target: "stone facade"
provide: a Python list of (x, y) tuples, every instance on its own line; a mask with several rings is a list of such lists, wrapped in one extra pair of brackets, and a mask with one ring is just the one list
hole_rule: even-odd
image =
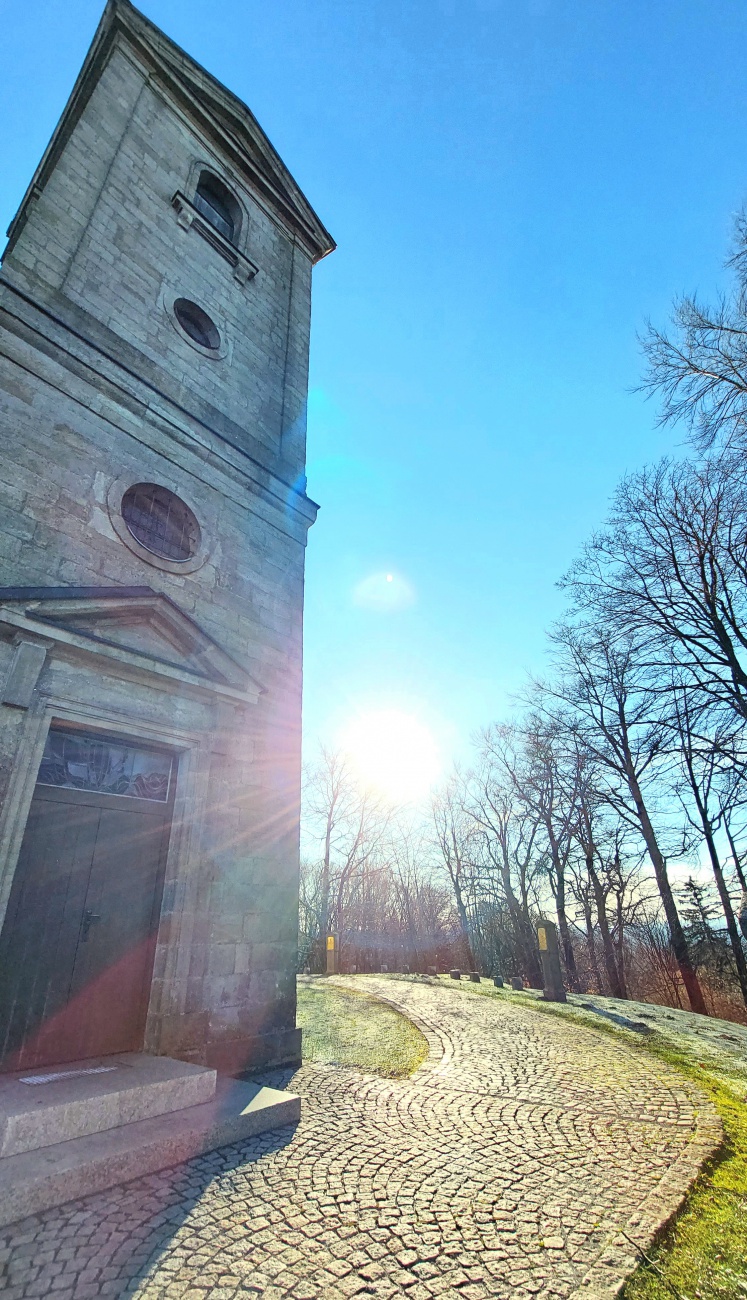
[[(64, 725), (170, 748), (177, 760), (176, 790), (144, 1043), (145, 1049), (234, 1070), (299, 1058), (295, 1003), (303, 581), (305, 537), (317, 510), (305, 493), (305, 416), (312, 265), (335, 246), (248, 110), (124, 0), (110, 0), (68, 105), (11, 227), (0, 282), (0, 916), (7, 904), (49, 725)], [(122, 495), (137, 482), (161, 485), (187, 504), (199, 523), (199, 544), (186, 562), (154, 555), (131, 534), (122, 517)], [(195, 202), (196, 186), (205, 172), (225, 183), (235, 201), (235, 231), (229, 240), (207, 222)], [(173, 311), (180, 297), (205, 308), (218, 330), (218, 346), (206, 346), (184, 331)]]

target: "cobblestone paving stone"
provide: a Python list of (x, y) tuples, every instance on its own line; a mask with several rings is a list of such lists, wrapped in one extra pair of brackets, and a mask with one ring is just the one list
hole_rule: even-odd
[(303, 1066), (290, 1085), (303, 1095), (302, 1123), (193, 1160), (180, 1167), (33, 1217), (0, 1231), (0, 1292), (5, 1300), (134, 1296), (144, 1300), (229, 1300), (260, 1296), (267, 1300), (340, 1300), (354, 1296), (451, 1300), (612, 1295), (634, 1256), (619, 1234), (621, 1226), (643, 1244), (659, 1220), (671, 1211), (719, 1134), (710, 1104), (676, 1072), (604, 1035), (501, 999), (474, 996), (456, 987), (357, 976), (353, 985), (391, 1001), (418, 1021), (432, 1047), (427, 1061), (409, 1080), (391, 1081), (332, 1066)]

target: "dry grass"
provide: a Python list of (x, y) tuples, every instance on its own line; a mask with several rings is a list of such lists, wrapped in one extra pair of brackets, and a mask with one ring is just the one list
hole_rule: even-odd
[(421, 1032), (411, 1021), (386, 1004), (365, 994), (336, 987), (325, 982), (323, 978), (300, 978), (298, 985), (298, 1024), (303, 1030), (303, 1058), (309, 1061), (344, 1065), (392, 1078), (402, 1078), (411, 1074), (425, 1059), (428, 1053), (428, 1044)]

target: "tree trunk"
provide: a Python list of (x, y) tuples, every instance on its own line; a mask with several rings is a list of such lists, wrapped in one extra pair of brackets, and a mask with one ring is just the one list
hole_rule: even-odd
[(629, 999), (625, 970), (624, 949), (624, 920), (622, 896), (622, 892), (616, 892), (617, 929), (617, 941), (615, 946), (620, 984), (623, 990), (624, 999)]
[(731, 902), (724, 878), (709, 819), (693, 774), (691, 782), (715, 879), (725, 918), (736, 965), (738, 979), (744, 1002), (747, 1006), (747, 964)]
[(738, 920), (743, 936), (747, 941), (747, 881), (738, 856), (734, 840), (732, 836), (728, 818), (724, 817), (724, 824), (731, 851), (736, 873), (742, 890)]
[(724, 824), (731, 851), (736, 873), (742, 890), (747, 890), (747, 879), (742, 868), (739, 856), (736, 850), (736, 846), (732, 835), (728, 817), (724, 817)]
[(558, 930), (561, 941), (561, 946), (568, 984), (571, 991), (577, 990), (578, 982), (578, 972), (566, 912), (564, 895), (561, 902), (560, 895), (556, 901), (556, 911), (558, 923)]
[(604, 992), (604, 988), (598, 963), (597, 956), (591, 907), (590, 902), (584, 901), (583, 905), (586, 928), (587, 950), (588, 948), (589, 959), (597, 991), (601, 994)]
[(452, 873), (452, 879), (458, 915), (464, 944), (471, 969), (475, 969), (475, 962), (470, 939), (470, 935), (467, 912), (463, 897), (458, 871)]
[(633, 800), (644, 840), (654, 869), (657, 885), (662, 902), (669, 931), (672, 948), (687, 994), (691, 1010), (704, 1015), (708, 1014), (700, 983), (691, 959), (686, 937), (680, 921), (668, 876), (665, 860), (659, 848), (655, 834), (632, 763), (628, 756), (626, 763), (626, 777)]
[(320, 927), (318, 961), (318, 968), (321, 973), (326, 972), (326, 948), (329, 923), (330, 888), (330, 870), (332, 823), (331, 816), (327, 816), (324, 854), (321, 878), (319, 923)]
[(625, 989), (621, 986), (615, 953), (606, 912), (606, 899), (601, 882), (593, 864), (593, 859), (592, 855), (587, 855), (586, 860), (587, 870), (592, 884), (602, 940), (604, 960), (611, 996), (616, 998), (625, 999), (627, 995)]
[(560, 853), (550, 823), (546, 822), (556, 880), (555, 901), (559, 935), (561, 941), (560, 945), (563, 956), (567, 980), (571, 990), (575, 990), (578, 982), (576, 962), (567, 918), (565, 892), (565, 884), (564, 865), (561, 861)]
[(504, 857), (503, 864), (500, 868), (503, 887), (508, 907), (524, 960), (524, 969), (523, 973), (528, 980), (531, 987), (542, 988), (544, 983), (537, 945), (529, 914), (525, 888), (523, 888), (523, 903), (517, 898), (512, 885), (509, 866)]

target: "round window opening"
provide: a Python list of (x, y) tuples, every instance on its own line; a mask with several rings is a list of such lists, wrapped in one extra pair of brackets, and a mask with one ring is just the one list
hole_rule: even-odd
[(152, 483), (138, 483), (129, 488), (122, 498), (121, 509), (123, 518), (132, 537), (151, 553), (170, 561), (185, 562), (195, 555), (200, 545), (201, 535), (197, 519), (189, 507), (170, 490)]
[(174, 313), (180, 326), (193, 341), (202, 347), (214, 351), (220, 349), (221, 337), (215, 324), (205, 311), (194, 302), (182, 297), (175, 300), (173, 307)]

